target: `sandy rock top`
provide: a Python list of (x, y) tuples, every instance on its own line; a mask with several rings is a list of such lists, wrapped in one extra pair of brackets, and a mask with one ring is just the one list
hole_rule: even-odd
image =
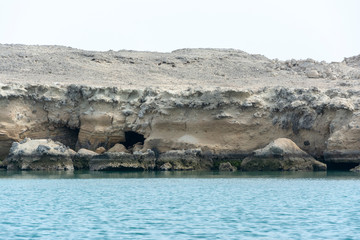
[(64, 145), (62, 143), (53, 141), (49, 139), (39, 139), (33, 140), (29, 138), (25, 138), (24, 140), (19, 143), (18, 142), (14, 142), (10, 150), (10, 155), (14, 155), (31, 156), (47, 154), (48, 155), (65, 155), (63, 156), (71, 155), (75, 154), (75, 152)]
[(0, 83), (6, 84), (10, 83), (56, 85), (64, 85), (75, 84), (91, 86), (114, 87), (125, 89), (138, 89), (148, 87), (171, 90), (181, 90), (191, 87), (207, 89), (223, 88), (240, 89), (256, 89), (268, 86), (296, 87), (301, 88), (317, 87), (322, 89), (341, 88), (350, 89), (359, 88), (360, 72), (360, 55), (349, 58), (345, 58), (343, 62), (335, 63), (318, 62), (311, 59), (282, 61), (269, 59), (261, 55), (255, 55), (232, 49), (181, 49), (169, 53), (126, 51), (109, 51), (105, 52), (87, 51), (59, 46), (0, 45)]

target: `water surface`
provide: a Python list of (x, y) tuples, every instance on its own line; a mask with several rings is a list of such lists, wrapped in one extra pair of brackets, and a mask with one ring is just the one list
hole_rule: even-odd
[(0, 172), (0, 185), (2, 189), (0, 197), (0, 239), (166, 239), (297, 239), (358, 239), (360, 228), (360, 175), (346, 172), (300, 173), (230, 173), (208, 172), (129, 172), (125, 173), (83, 172)]

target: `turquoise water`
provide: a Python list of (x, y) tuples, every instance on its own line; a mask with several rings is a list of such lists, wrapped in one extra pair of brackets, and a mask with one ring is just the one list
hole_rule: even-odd
[(360, 175), (349, 173), (235, 173), (222, 174), (215, 172), (137, 173), (98, 173), (84, 172), (68, 173), (0, 172), (0, 239), (360, 239)]

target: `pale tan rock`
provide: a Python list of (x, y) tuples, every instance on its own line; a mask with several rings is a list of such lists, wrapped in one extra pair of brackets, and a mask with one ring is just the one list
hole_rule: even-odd
[(124, 145), (118, 143), (116, 144), (111, 148), (106, 152), (123, 152), (127, 153), (129, 152)]
[(294, 142), (289, 139), (285, 138), (280, 138), (275, 140), (270, 143), (265, 147), (261, 149), (254, 151), (253, 155), (246, 158), (242, 161), (241, 165), (241, 169), (245, 171), (324, 171), (327, 169), (326, 164), (320, 162), (316, 160), (298, 147)]
[(306, 73), (307, 77), (312, 78), (319, 78), (320, 76), (320, 75), (317, 70), (310, 70)]
[(99, 147), (94, 151), (98, 154), (101, 154), (107, 151), (106, 150), (104, 147)]

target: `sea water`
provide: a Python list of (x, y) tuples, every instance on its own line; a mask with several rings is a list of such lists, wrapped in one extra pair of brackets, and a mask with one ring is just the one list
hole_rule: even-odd
[(53, 173), (35, 172), (0, 172), (0, 239), (360, 239), (360, 175), (349, 173), (258, 173), (180, 172), (161, 173), (153, 172), (111, 173), (89, 172), (57, 172)]

